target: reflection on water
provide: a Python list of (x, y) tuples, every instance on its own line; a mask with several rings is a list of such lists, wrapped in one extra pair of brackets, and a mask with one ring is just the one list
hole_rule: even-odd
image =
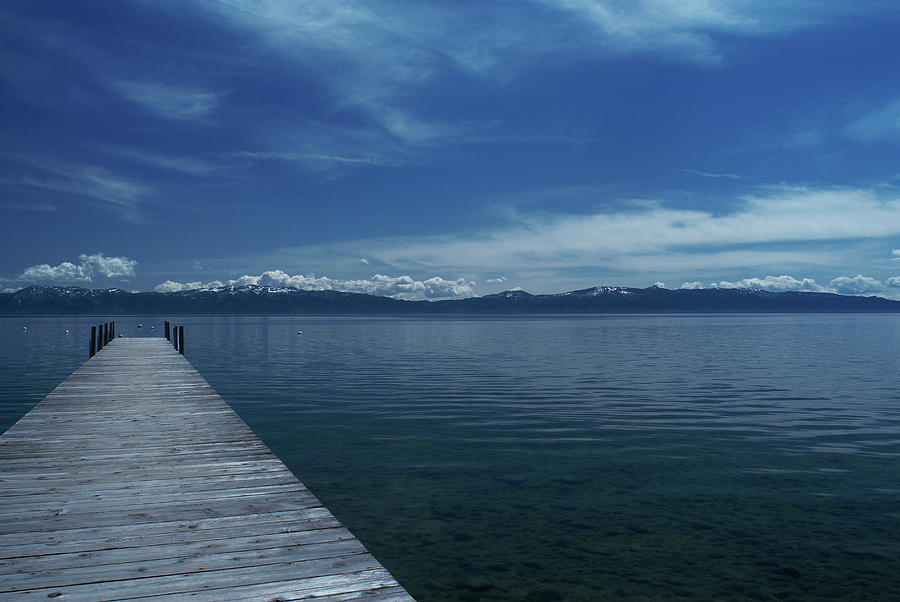
[[(900, 470), (900, 396), (897, 386), (900, 316), (827, 315), (819, 316), (639, 316), (516, 318), (175, 317), (186, 326), (187, 357), (279, 456), (419, 599), (504, 599), (549, 600), (645, 598), (732, 599), (888, 599), (900, 597), (900, 576), (894, 568), (900, 549)], [(0, 428), (5, 428), (86, 359), (90, 318), (1, 318), (3, 381), (0, 387)], [(128, 336), (161, 334), (161, 318), (117, 318), (118, 328)]]

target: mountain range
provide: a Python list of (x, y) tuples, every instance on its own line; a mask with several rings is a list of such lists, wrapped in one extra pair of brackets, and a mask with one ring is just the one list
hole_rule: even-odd
[(0, 293), (0, 315), (85, 314), (377, 314), (522, 314), (591, 313), (810, 313), (833, 312), (900, 312), (900, 302), (878, 297), (867, 297), (808, 292), (773, 292), (757, 289), (685, 289), (673, 290), (656, 287), (640, 288), (601, 286), (555, 294), (533, 295), (519, 289), (472, 298), (434, 301), (412, 301), (350, 292), (298, 290), (294, 288), (247, 285), (164, 293), (150, 292), (130, 292), (119, 289), (96, 289), (34, 285), (12, 293)]

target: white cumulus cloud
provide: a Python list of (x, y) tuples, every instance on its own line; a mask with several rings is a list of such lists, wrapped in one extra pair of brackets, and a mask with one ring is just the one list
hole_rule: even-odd
[(153, 289), (157, 292), (177, 292), (188, 290), (233, 286), (250, 285), (290, 287), (305, 290), (334, 290), (392, 297), (400, 299), (431, 299), (454, 298), (473, 296), (475, 283), (461, 278), (450, 280), (437, 276), (422, 280), (417, 280), (407, 275), (393, 277), (382, 274), (376, 274), (369, 279), (346, 280), (312, 275), (291, 275), (281, 270), (269, 270), (257, 275), (245, 275), (222, 282), (218, 280), (205, 283), (199, 281), (182, 283), (169, 280), (159, 284)]
[(94, 274), (109, 278), (120, 277), (133, 277), (135, 274), (135, 268), (138, 262), (123, 256), (111, 257), (106, 257), (101, 253), (90, 255), (82, 254), (79, 258), (82, 265), (90, 274)]
[(91, 255), (83, 254), (79, 256), (79, 264), (65, 261), (55, 266), (47, 264), (40, 264), (28, 267), (18, 276), (18, 280), (36, 281), (92, 282), (96, 277), (113, 278), (125, 278), (135, 276), (135, 269), (137, 261), (123, 256), (107, 257), (100, 253)]
[[(720, 288), (728, 289), (735, 288), (754, 288), (776, 292), (792, 291), (811, 292), (824, 292), (848, 295), (868, 295), (885, 292), (886, 285), (877, 279), (864, 275), (836, 277), (829, 282), (827, 286), (820, 285), (812, 278), (796, 278), (788, 275), (774, 276), (744, 278), (737, 281), (722, 281), (705, 284), (699, 281), (683, 283), (680, 288), (687, 289)], [(900, 287), (900, 277), (887, 278), (887, 286)]]
[(181, 283), (170, 280), (167, 280), (153, 287), (155, 292), (165, 293), (210, 288), (214, 288), (225, 285), (220, 281), (214, 281), (203, 283), (200, 281)]
[(755, 288), (773, 291), (792, 291), (825, 292), (826, 288), (818, 284), (812, 278), (806, 278), (798, 279), (788, 275), (783, 275), (779, 276), (767, 276), (763, 278), (754, 277), (752, 278), (745, 278), (735, 282), (721, 281), (717, 283), (713, 283), (710, 287), (719, 288)]
[(854, 277), (842, 276), (834, 279), (828, 284), (834, 291), (843, 294), (860, 295), (862, 294), (882, 292), (885, 287), (883, 283), (873, 278), (862, 275), (858, 275)]
[(900, 260), (900, 249), (893, 249), (891, 252), (892, 257), (896, 260)]

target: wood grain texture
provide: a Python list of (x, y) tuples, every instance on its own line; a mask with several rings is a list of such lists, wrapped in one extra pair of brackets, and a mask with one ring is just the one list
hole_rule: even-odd
[(305, 598), (403, 600), (413, 599), (259, 439), (165, 338), (118, 338), (102, 348), (0, 438), (0, 599), (118, 600), (144, 598), (216, 600), (297, 600)]

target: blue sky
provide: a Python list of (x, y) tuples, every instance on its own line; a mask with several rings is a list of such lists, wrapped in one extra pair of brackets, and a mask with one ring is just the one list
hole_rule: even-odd
[(757, 286), (774, 290), (819, 290), (900, 298), (900, 82), (897, 76), (900, 6), (896, 2), (653, 0), (394, 1), (38, 2), (0, 3), (0, 209), (3, 219), (0, 289), (13, 290), (36, 283), (162, 291), (243, 282), (340, 289), (419, 299), (478, 295), (519, 287), (537, 294), (604, 285), (687, 287)]

